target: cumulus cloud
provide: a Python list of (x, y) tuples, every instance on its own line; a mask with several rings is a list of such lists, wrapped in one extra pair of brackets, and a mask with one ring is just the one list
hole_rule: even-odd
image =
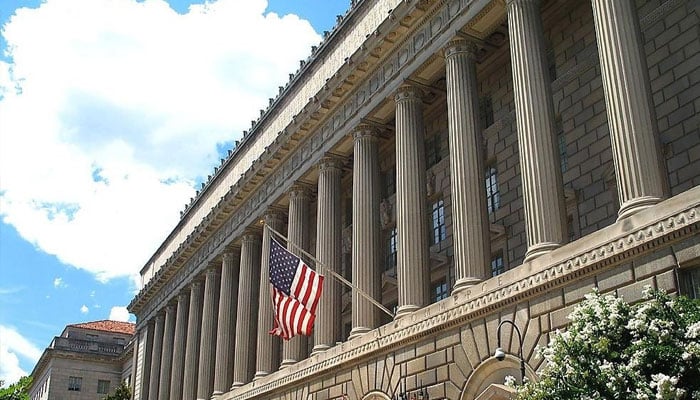
[(175, 13), (164, 0), (46, 0), (36, 9), (19, 9), (2, 29), (12, 63), (0, 63), (0, 216), (27, 240), (67, 264), (87, 270), (103, 280), (137, 273), (177, 222), (180, 210), (193, 194), (193, 183), (210, 173), (219, 158), (217, 147), (228, 147), (250, 123), (298, 65), (298, 60), (308, 56), (310, 45), (321, 41), (309, 23), (292, 15), (265, 14), (266, 0), (213, 0), (201, 5), (192, 5), (186, 14)]
[(85, 305), (82, 305), (80, 309), (80, 312), (83, 314), (87, 314), (89, 312), (89, 308)]
[(111, 308), (108, 320), (127, 322), (130, 320), (130, 315), (126, 307), (120, 306), (115, 306)]
[(31, 371), (26, 371), (21, 368), (20, 363), (20, 358), (29, 361), (34, 364), (38, 361), (41, 355), (41, 350), (29, 341), (12, 327), (0, 325), (0, 361), (0, 379), (7, 383), (8, 385), (18, 381), (20, 377), (28, 375)]

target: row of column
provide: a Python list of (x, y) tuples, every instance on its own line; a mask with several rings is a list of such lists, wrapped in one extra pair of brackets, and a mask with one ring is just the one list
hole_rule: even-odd
[[(241, 239), (241, 248), (223, 253), (221, 265), (208, 268), (204, 281), (196, 280), (153, 320), (153, 337), (148, 390), (142, 390), (144, 399), (206, 399), (290, 365), (306, 357), (306, 337), (283, 342), (267, 333), (272, 326), (272, 306), (269, 289), (268, 260), (270, 237), (249, 231)], [(551, 89), (546, 66), (539, 0), (508, 0), (507, 7), (527, 243), (526, 262), (561, 246), (565, 240), (565, 214), (562, 179), (559, 164)], [(635, 7), (631, 1), (592, 0), (594, 16), (620, 202), (620, 219), (660, 201), (665, 194), (655, 121)], [(475, 44), (458, 37), (445, 47), (455, 278), (454, 293), (485, 279), (490, 254), (488, 217), (485, 202), (484, 169), (475, 62)], [(420, 89), (407, 85), (396, 92), (397, 252), (398, 308), (396, 318), (400, 318), (429, 303), (429, 261), (423, 114)], [(352, 261), (353, 284), (366, 294), (381, 300), (380, 177), (377, 130), (363, 123), (354, 130)], [(341, 256), (341, 188), (342, 160), (332, 156), (324, 158), (319, 165), (316, 256), (320, 263), (340, 274)], [(340, 289), (333, 279), (327, 279), (318, 309), (312, 352), (324, 351), (334, 345), (341, 335)], [(310, 188), (296, 184), (289, 193), (288, 250), (297, 253), (308, 249)], [(356, 290), (352, 293), (352, 338), (376, 328), (380, 320), (377, 308)], [(271, 228), (282, 232), (285, 215), (279, 210), (269, 210), (263, 218)]]

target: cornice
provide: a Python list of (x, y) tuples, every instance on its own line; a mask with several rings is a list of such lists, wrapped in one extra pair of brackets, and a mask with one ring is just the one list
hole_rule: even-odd
[(426, 307), (357, 338), (350, 340), (289, 367), (215, 398), (222, 400), (240, 400), (264, 396), (286, 390), (297, 384), (381, 354), (387, 353), (445, 330), (464, 325), (477, 318), (482, 317), (504, 307), (521, 302), (557, 287), (563, 286), (570, 282), (622, 263), (700, 233), (700, 185), (656, 205), (543, 256), (439, 302)]
[[(425, 50), (432, 42), (431, 37), (445, 32), (451, 20), (470, 8), (471, 0), (458, 0), (459, 7), (444, 7), (444, 11), (427, 13), (416, 5), (425, 6), (428, 2), (413, 4), (405, 2), (391, 12), (391, 17), (382, 22), (374, 35), (368, 35), (367, 44), (385, 40), (379, 32), (390, 32), (389, 25), (401, 26), (405, 30), (405, 20), (417, 21), (414, 17), (405, 17), (411, 13), (432, 16), (436, 20), (430, 23), (411, 24), (416, 29), (402, 41), (403, 49), (385, 53), (385, 58), (373, 57), (369, 47), (363, 46), (349, 58), (343, 69), (331, 77), (320, 94), (311, 98), (309, 104), (315, 107), (315, 112), (306, 107), (273, 142), (221, 199), (178, 247), (129, 305), (127, 309), (141, 317), (151, 313), (154, 304), (165, 300), (163, 293), (173, 296), (173, 291), (186, 279), (194, 274), (195, 269), (223, 244), (223, 240), (229, 240), (232, 233), (251, 220), (251, 214), (270, 205), (271, 194), (299, 173), (301, 164), (317, 163), (324, 152), (347, 131), (351, 121), (358, 120), (357, 114), (360, 109), (365, 109), (376, 100), (373, 96), (390, 81), (396, 81), (407, 67), (416, 67), (415, 54)], [(331, 89), (332, 85), (348, 86), (349, 81), (356, 82), (352, 93), (343, 90)], [(336, 98), (334, 110), (324, 108), (325, 99)], [(363, 82), (357, 82), (360, 76), (367, 77)], [(317, 115), (322, 109), (324, 117)], [(442, 2), (435, 2), (439, 6), (443, 6)], [(354, 62), (359, 59), (368, 61)], [(172, 279), (177, 274), (180, 278)]]

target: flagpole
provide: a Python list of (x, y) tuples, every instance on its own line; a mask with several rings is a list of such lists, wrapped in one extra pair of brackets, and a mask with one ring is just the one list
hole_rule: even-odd
[(309, 253), (294, 243), (289, 242), (287, 238), (266, 223), (264, 223), (265, 228), (280, 237), (286, 242), (302, 253), (304, 255), (314, 261), (318, 267), (320, 267), (334, 278), (355, 290), (360, 295), (376, 306), (385, 313), (394, 319), (395, 315), (380, 303), (357, 286), (340, 275), (318, 260)]

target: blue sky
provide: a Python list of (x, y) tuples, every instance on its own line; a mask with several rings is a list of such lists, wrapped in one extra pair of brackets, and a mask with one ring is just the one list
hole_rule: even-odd
[(200, 1), (173, 0), (0, 0), (0, 217), (0, 378), (8, 384), (29, 373), (43, 350), (66, 324), (111, 318), (134, 320), (124, 309), (141, 285), (137, 273), (178, 220), (180, 212), (204, 177), (210, 174), (222, 155), (241, 134), (298, 65), (321, 40), (321, 32), (332, 29), (336, 15), (344, 13), (350, 0), (211, 0), (204, 4)]

